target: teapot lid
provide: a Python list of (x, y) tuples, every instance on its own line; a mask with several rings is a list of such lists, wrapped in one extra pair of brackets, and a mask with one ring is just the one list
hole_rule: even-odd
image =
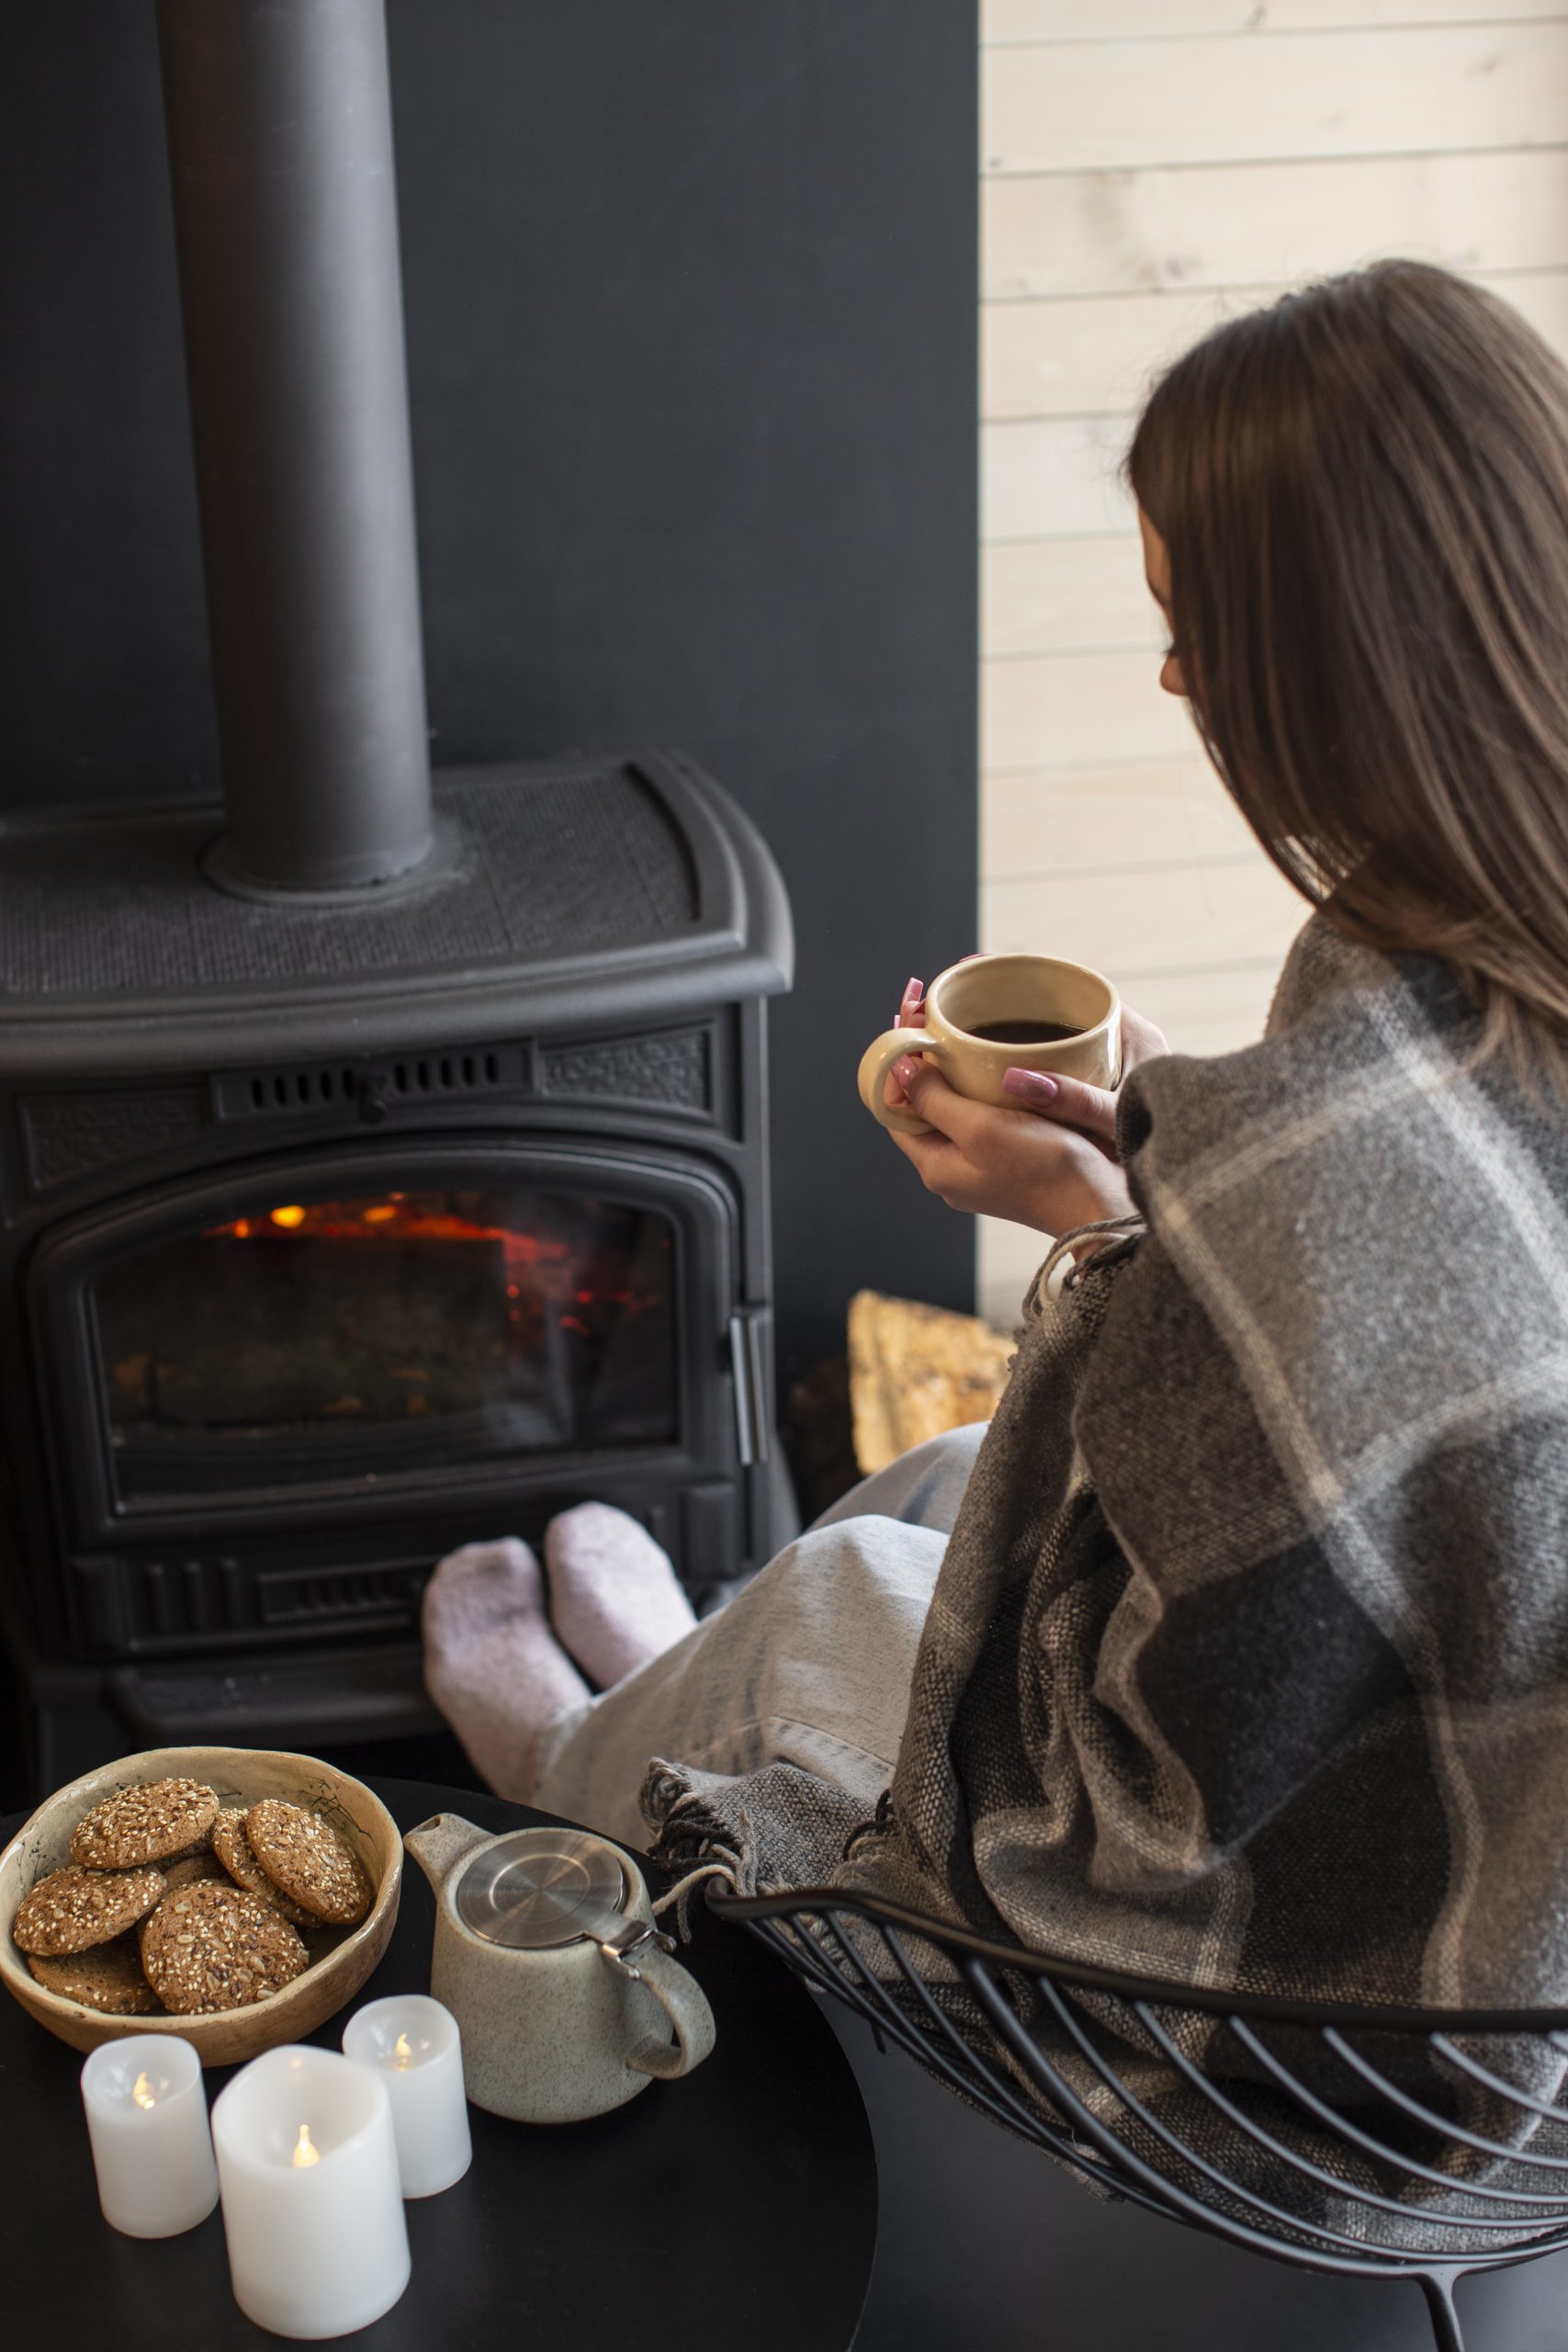
[(603, 1838), (570, 1829), (534, 1828), (513, 1832), (478, 1851), (453, 1890), (456, 1908), (462, 1924), (485, 1940), (511, 1949), (545, 1949), (588, 1938), (604, 1942), (618, 1933), (630, 1893), (629, 1869), (618, 1850)]

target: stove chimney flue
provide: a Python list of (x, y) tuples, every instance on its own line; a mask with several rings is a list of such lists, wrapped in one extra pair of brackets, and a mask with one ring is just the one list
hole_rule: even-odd
[(400, 270), (383, 0), (158, 0), (158, 17), (228, 829), (208, 863), (214, 879), (249, 895), (369, 891), (417, 875), (431, 853), (432, 825)]

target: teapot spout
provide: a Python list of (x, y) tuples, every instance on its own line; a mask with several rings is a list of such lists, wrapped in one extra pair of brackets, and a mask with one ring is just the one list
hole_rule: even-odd
[(460, 1816), (440, 1813), (405, 1834), (403, 1841), (406, 1850), (421, 1867), (437, 1895), (454, 1865), (489, 1836)]

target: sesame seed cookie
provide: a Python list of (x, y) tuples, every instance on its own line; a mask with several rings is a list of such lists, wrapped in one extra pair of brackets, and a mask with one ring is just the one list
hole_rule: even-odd
[(224, 1867), (214, 1850), (208, 1846), (160, 1863), (167, 1892), (172, 1893), (184, 1886), (208, 1880), (222, 1881), (225, 1876)]
[(218, 1881), (205, 1881), (182, 1889), (162, 1901), (141, 1928), (141, 1962), (152, 1990), (172, 2013), (186, 2015), (229, 2010), (258, 2002), (281, 1990), (305, 1970), (309, 1957), (295, 1929), (258, 1896)]
[(75, 1954), (107, 1943), (143, 1918), (164, 1895), (164, 1875), (153, 1867), (118, 1872), (90, 1871), (69, 1865), (41, 1879), (20, 1902), (12, 1923), (13, 1939), (24, 1952), (48, 1957)]
[(317, 1916), (291, 1899), (271, 1880), (256, 1860), (246, 1834), (244, 1812), (237, 1808), (220, 1811), (212, 1833), (213, 1850), (222, 1869), (235, 1883), (268, 1903), (297, 1928), (320, 1925)]
[(54, 1956), (28, 1955), (29, 1973), (45, 1989), (106, 2015), (134, 2016), (154, 2013), (160, 2006), (142, 1971), (135, 1934), (126, 1933), (112, 1941), (78, 1954)]
[(73, 1861), (91, 1869), (122, 1870), (175, 1856), (205, 1840), (220, 1808), (213, 1790), (188, 1779), (172, 1778), (129, 1787), (115, 1792), (87, 1813), (73, 1833), (70, 1849)]
[(251, 1807), (245, 1817), (245, 1829), (254, 1856), (268, 1877), (320, 1920), (337, 1925), (356, 1924), (371, 1907), (372, 1889), (358, 1859), (341, 1836), (320, 1816), (270, 1797)]

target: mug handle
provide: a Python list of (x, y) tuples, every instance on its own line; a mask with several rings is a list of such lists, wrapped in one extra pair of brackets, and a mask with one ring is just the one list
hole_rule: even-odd
[(713, 2013), (704, 1992), (685, 1968), (668, 1955), (656, 1931), (650, 1931), (622, 1949), (609, 1942), (600, 1945), (604, 1959), (647, 1986), (666, 2012), (675, 2037), (672, 2044), (648, 2036), (628, 2052), (625, 2063), (631, 2070), (659, 2079), (674, 2080), (687, 2074), (711, 2053), (716, 2034)]
[(866, 1108), (883, 1126), (908, 1135), (925, 1135), (933, 1132), (930, 1125), (904, 1107), (887, 1105), (884, 1099), (886, 1081), (893, 1062), (905, 1053), (926, 1054), (942, 1062), (942, 1046), (922, 1028), (894, 1028), (876, 1038), (867, 1049), (859, 1066), (858, 1081), (860, 1095)]

